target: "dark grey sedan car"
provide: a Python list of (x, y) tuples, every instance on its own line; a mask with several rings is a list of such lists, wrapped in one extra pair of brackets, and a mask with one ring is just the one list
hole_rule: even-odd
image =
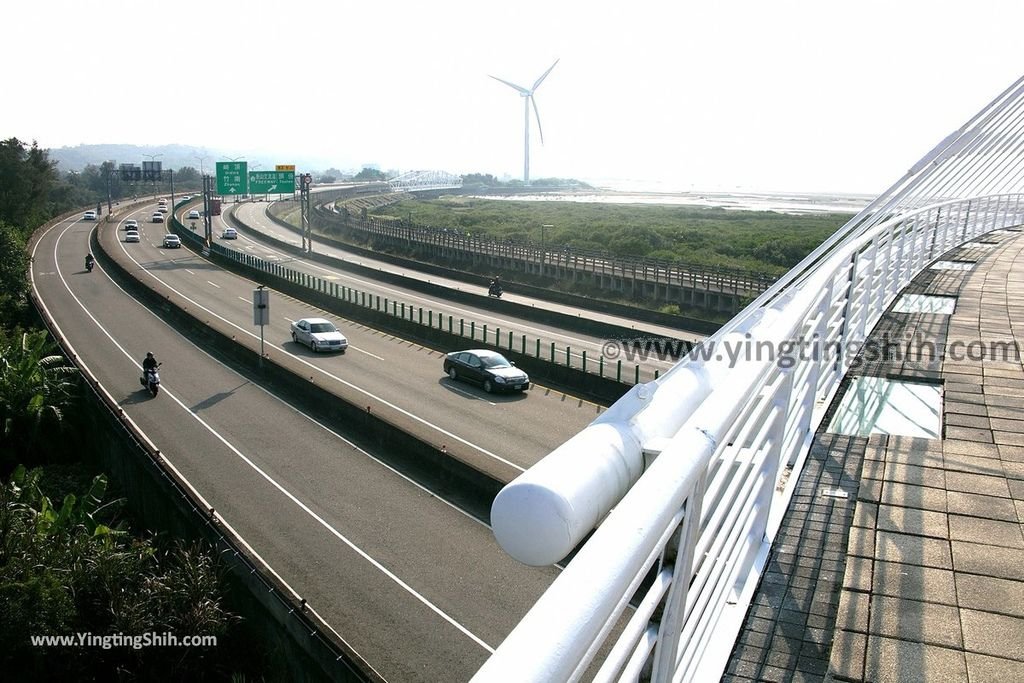
[(453, 380), (460, 379), (480, 384), (484, 390), (489, 393), (496, 391), (522, 391), (529, 388), (530, 382), (528, 375), (500, 354), (489, 350), (480, 349), (453, 352), (446, 354), (444, 361), (444, 371)]

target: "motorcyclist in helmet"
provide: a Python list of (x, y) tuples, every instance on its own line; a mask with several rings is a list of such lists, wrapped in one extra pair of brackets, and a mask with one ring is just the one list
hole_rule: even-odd
[(159, 365), (153, 353), (149, 351), (142, 363), (142, 367), (144, 372), (154, 369)]
[(94, 257), (91, 252), (86, 254), (85, 261), (85, 266), (87, 270), (91, 270), (95, 261)]

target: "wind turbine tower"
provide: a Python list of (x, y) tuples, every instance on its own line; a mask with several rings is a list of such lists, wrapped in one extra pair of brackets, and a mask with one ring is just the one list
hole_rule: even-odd
[(534, 82), (532, 88), (528, 89), (494, 76), (490, 77), (518, 91), (524, 99), (524, 170), (523, 179), (525, 184), (529, 184), (529, 152), (530, 106), (532, 102), (541, 142), (543, 145), (543, 133), (538, 109), (533, 94), (557, 64), (560, 59), (556, 59), (554, 63)]

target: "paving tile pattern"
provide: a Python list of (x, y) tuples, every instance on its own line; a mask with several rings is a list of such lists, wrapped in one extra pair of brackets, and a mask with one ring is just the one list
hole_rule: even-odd
[[(926, 439), (880, 435), (864, 438), (835, 435), (819, 430), (722, 681), (971, 682), (1024, 680), (1024, 369), (1014, 343), (1024, 348), (1024, 239), (1011, 232), (984, 238), (996, 247), (960, 247), (943, 258), (978, 263), (972, 271), (924, 270), (905, 292), (958, 297), (952, 316), (918, 313), (888, 313), (871, 334), (877, 353), (855, 362), (846, 380), (859, 375), (911, 378), (943, 385), (943, 439)], [(839, 487), (850, 495), (846, 500), (824, 497), (823, 489)]]

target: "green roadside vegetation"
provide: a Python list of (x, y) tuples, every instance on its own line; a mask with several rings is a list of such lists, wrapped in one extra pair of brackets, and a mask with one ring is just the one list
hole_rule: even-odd
[[(0, 142), (0, 669), (7, 680), (214, 680), (262, 678), (263, 658), (240, 633), (239, 620), (226, 605), (226, 581), (210, 547), (179, 542), (144, 530), (130, 512), (131, 507), (96, 463), (113, 438), (99, 423), (93, 401), (76, 367), (70, 365), (43, 327), (29, 301), (27, 242), (34, 231), (51, 218), (107, 198), (105, 169), (94, 167), (78, 174), (59, 174), (45, 151), (12, 138)], [(118, 635), (136, 637), (169, 632), (179, 636), (217, 636), (216, 647), (82, 647), (33, 644), (31, 636), (74, 636), (85, 632), (98, 639)], [(111, 192), (114, 200), (145, 190), (118, 184)]]
[(683, 206), (482, 199), (456, 195), (448, 195), (433, 199), (409, 199), (372, 210), (370, 215), (401, 219), (422, 225), (457, 229), (464, 233), (517, 243), (541, 243), (542, 237), (548, 247), (596, 251), (622, 257), (649, 258), (709, 267), (738, 269), (778, 277), (787, 271), (849, 219), (849, 214), (821, 214), (801, 215)]

